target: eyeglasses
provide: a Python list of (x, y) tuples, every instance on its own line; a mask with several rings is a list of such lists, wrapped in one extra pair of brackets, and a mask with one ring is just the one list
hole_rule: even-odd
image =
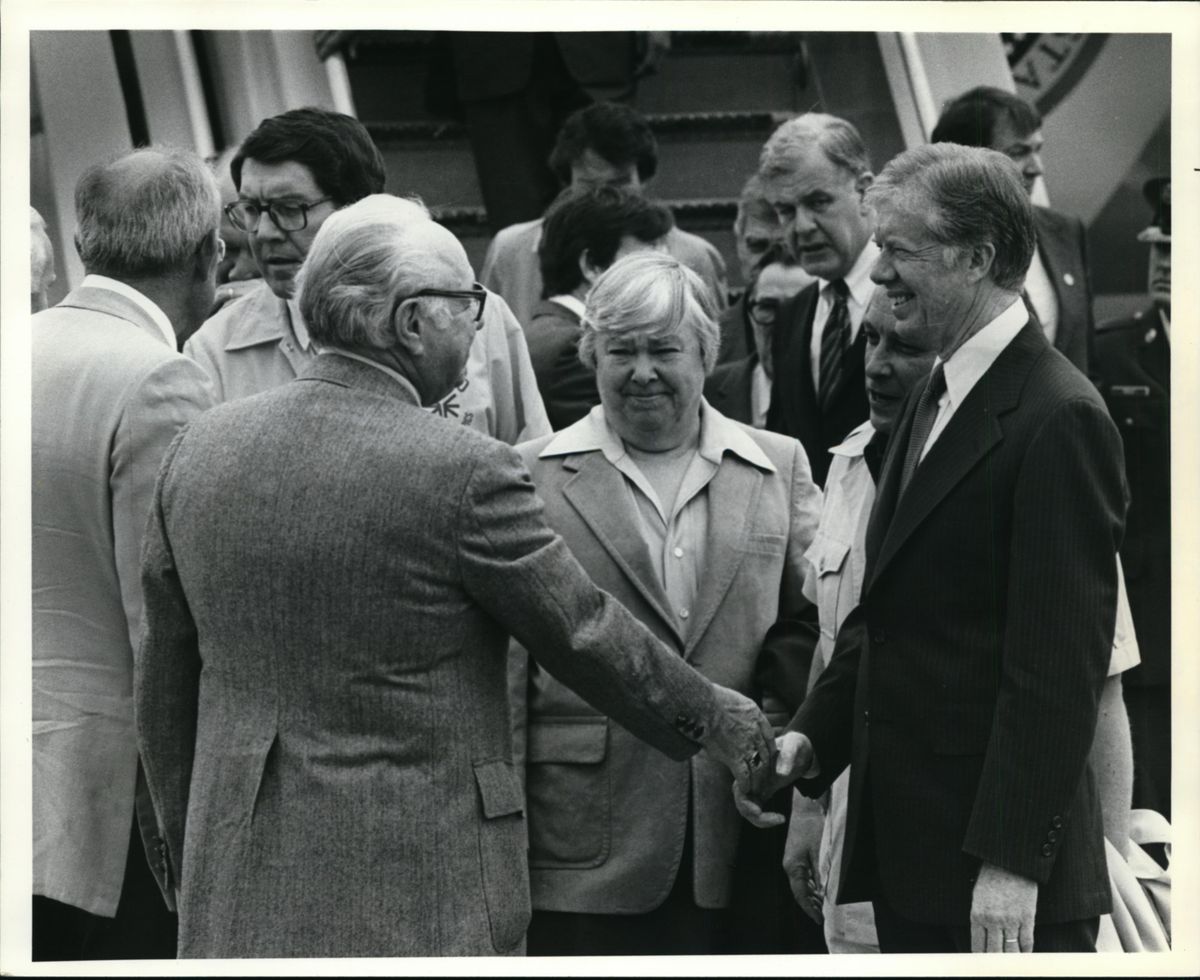
[(774, 324), (783, 300), (776, 297), (766, 297), (750, 301), (747, 305), (750, 317), (760, 325), (767, 326)]
[(420, 290), (407, 296), (397, 298), (393, 308), (393, 316), (401, 304), (409, 300), (424, 297), (435, 297), (473, 301), (475, 305), (475, 313), (473, 319), (477, 331), (482, 329), (483, 323), (482, 318), (488, 294), (482, 285), (476, 282), (471, 290), (446, 290), (429, 288)]
[(308, 212), (320, 204), (328, 202), (332, 199), (327, 197), (310, 203), (283, 201), (235, 201), (225, 206), (224, 213), (235, 228), (248, 233), (255, 232), (264, 213), (270, 216), (271, 220), (280, 231), (290, 232), (304, 229), (308, 222)]

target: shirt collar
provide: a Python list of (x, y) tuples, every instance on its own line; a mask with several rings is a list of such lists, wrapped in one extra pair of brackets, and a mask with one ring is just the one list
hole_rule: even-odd
[[(872, 238), (868, 238), (866, 243), (850, 270), (844, 278), (851, 298), (861, 308), (865, 308), (869, 302), (875, 286), (871, 280), (869, 273), (879, 254), (879, 248)], [(822, 293), (830, 284), (830, 280), (820, 279)]]
[(833, 454), (853, 458), (861, 457), (876, 431), (869, 420), (852, 430), (842, 443), (829, 450)]
[(285, 302), (289, 314), (291, 327), (297, 343), (305, 352), (309, 351), (312, 345), (311, 338), (297, 301), (293, 297)]
[(85, 276), (80, 286), (104, 289), (120, 294), (135, 304), (146, 314), (159, 330), (165, 340), (172, 349), (178, 349), (178, 340), (168, 318), (162, 309), (146, 295), (128, 284), (106, 276), (93, 273)]
[(410, 381), (401, 374), (393, 369), (367, 357), (348, 351), (333, 347), (326, 347), (322, 349), (322, 353), (335, 355), (360, 362), (386, 374), (411, 393), (417, 405), (421, 404), (420, 396)]
[(944, 372), (947, 394), (955, 405), (959, 404), (991, 366), (999, 355), (1017, 335), (1028, 321), (1029, 313), (1018, 295), (1005, 310), (959, 347), (944, 364)]
[[(707, 461), (719, 465), (725, 452), (731, 452), (750, 464), (774, 474), (776, 468), (749, 434), (737, 423), (725, 417), (702, 399), (700, 435), (698, 454)], [(603, 453), (608, 461), (614, 465), (627, 454), (622, 439), (609, 427), (602, 404), (593, 407), (585, 417), (555, 435), (539, 454), (539, 458), (544, 458), (598, 451)]]
[(550, 297), (548, 301), (558, 304), (566, 309), (582, 320), (584, 316), (585, 306), (583, 302), (576, 296), (569, 294), (561, 294)]

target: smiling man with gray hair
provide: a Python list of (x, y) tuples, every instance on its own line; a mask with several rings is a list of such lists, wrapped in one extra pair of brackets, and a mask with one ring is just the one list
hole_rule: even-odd
[[(881, 252), (870, 277), (886, 290), (898, 337), (921, 336), (938, 355), (928, 377), (915, 386), (893, 428), (866, 532), (866, 561), (860, 601), (840, 627), (832, 659), (783, 738), (780, 770), (799, 776), (804, 795), (820, 795), (852, 759), (839, 902), (872, 900), (882, 952), (1085, 951), (1094, 949), (1100, 916), (1110, 908), (1100, 803), (1089, 757), (1113, 642), (1118, 593), (1116, 551), (1122, 539), (1126, 503), (1120, 437), (1097, 391), (1048, 341), (1021, 301), (1022, 282), (1035, 244), (1031, 207), (1013, 162), (995, 151), (939, 143), (906, 151), (887, 164), (868, 197), (878, 213), (876, 237)], [(773, 822), (744, 806), (753, 821)]]
[(86, 170), (76, 187), (76, 245), (87, 275), (61, 303), (32, 317), (32, 573), (33, 959), (162, 957), (174, 950), (175, 925), (146, 865), (162, 859), (139, 767), (131, 692), (134, 656), (144, 616), (138, 558), (159, 463), (177, 430), (213, 403), (204, 372), (175, 348), (198, 325), (212, 302), (219, 253), (219, 198), (214, 180), (201, 160), (189, 152), (149, 147)]
[(523, 793), (514, 765), (505, 678), (508, 636), (516, 636), (548, 670), (631, 731), (676, 759), (707, 749), (750, 791), (766, 776), (773, 747), (767, 722), (749, 699), (704, 680), (591, 581), (545, 523), (527, 471), (510, 446), (424, 411), (460, 381), (487, 300), (458, 241), (413, 203), (375, 194), (326, 218), (300, 275), (300, 309), (321, 352), (296, 382), (215, 408), (173, 444), (161, 473), (143, 563), (148, 622), (134, 690), (147, 775), (166, 841), (165, 884), (181, 891), (180, 956), (490, 955), (521, 952), (530, 912)]

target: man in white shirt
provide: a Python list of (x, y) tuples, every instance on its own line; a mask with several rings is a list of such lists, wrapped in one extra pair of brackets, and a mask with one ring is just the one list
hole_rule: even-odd
[(87, 276), (62, 302), (32, 319), (33, 799), (33, 960), (168, 957), (175, 955), (175, 921), (147, 866), (161, 861), (161, 843), (141, 776), (134, 730), (132, 679), (144, 611), (138, 559), (160, 461), (176, 432), (213, 403), (205, 373), (176, 348), (199, 325), (212, 302), (220, 248), (218, 191), (206, 165), (191, 153), (150, 148), (87, 171), (76, 186), (77, 245)]
[[(262, 283), (212, 316), (184, 349), (213, 379), (217, 400), (223, 402), (266, 391), (293, 379), (315, 361), (316, 353), (294, 295), (295, 278), (322, 223), (337, 210), (385, 188), (384, 159), (363, 125), (351, 116), (321, 109), (303, 107), (264, 120), (244, 141), (229, 166), (239, 198), (225, 210), (232, 224), (247, 235), (249, 248), (262, 275)], [(493, 295), (485, 302), (482, 328), (473, 343), (467, 370), (460, 384), (429, 409), (433, 414), (472, 427), (509, 443), (550, 432), (520, 327), (501, 298)]]
[[(940, 144), (910, 149), (887, 164), (871, 192), (880, 254), (870, 276), (887, 291), (899, 334), (924, 336), (938, 352), (932, 373), (903, 411), (891, 436), (866, 534), (866, 564), (860, 602), (842, 625), (831, 661), (783, 737), (778, 771), (797, 777), (803, 794), (817, 797), (852, 762), (839, 902), (871, 900), (882, 952), (1085, 951), (1094, 949), (1100, 916), (1111, 908), (1099, 794), (1088, 761), (1113, 644), (1118, 588), (1115, 556), (1123, 535), (1126, 500), (1119, 435), (1094, 386), (1052, 348), (1021, 302), (1021, 287), (1034, 245), (1032, 210), (1013, 163), (994, 151)], [(752, 822), (773, 823), (750, 800), (742, 810)]]
[(868, 413), (863, 377), (863, 340), (859, 327), (873, 288), (868, 274), (878, 252), (871, 240), (872, 224), (864, 194), (873, 181), (869, 157), (859, 133), (850, 122), (828, 115), (809, 112), (780, 126), (763, 147), (759, 171), (765, 193), (783, 223), (785, 238), (803, 270), (818, 279), (778, 313), (774, 337), (776, 369), (767, 428), (798, 438), (806, 448), (816, 482), (823, 485), (830, 461), (829, 448), (841, 442), (851, 429), (865, 421)]

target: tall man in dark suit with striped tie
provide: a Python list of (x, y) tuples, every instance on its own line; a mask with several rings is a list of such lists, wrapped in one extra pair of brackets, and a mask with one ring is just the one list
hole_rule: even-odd
[(804, 270), (818, 279), (778, 313), (775, 337), (775, 375), (767, 428), (798, 438), (806, 449), (816, 483), (823, 485), (830, 461), (829, 450), (868, 417), (864, 372), (865, 341), (859, 326), (874, 289), (868, 274), (878, 252), (871, 240), (872, 223), (863, 197), (872, 180), (869, 157), (859, 134), (851, 123), (830, 115), (807, 113), (781, 125), (762, 148), (759, 173), (766, 194), (784, 226), (786, 239)]
[[(1032, 210), (1012, 162), (994, 151), (941, 143), (909, 150), (887, 164), (868, 196), (876, 211), (880, 255), (870, 274), (891, 298), (897, 337), (939, 352), (931, 377), (908, 399), (889, 441), (866, 534), (866, 563), (860, 603), (841, 626), (832, 660), (781, 739), (779, 773), (799, 775), (803, 794), (817, 796), (852, 762), (839, 902), (872, 900), (882, 952), (1077, 951), (1093, 950), (1100, 918), (1111, 906), (1099, 799), (1088, 759), (1112, 648), (1117, 598), (1116, 550), (1123, 535), (1126, 500), (1120, 437), (1095, 387), (1049, 343), (1022, 303), (1021, 286), (1035, 244)], [(776, 821), (744, 799), (743, 815), (764, 826)]]

